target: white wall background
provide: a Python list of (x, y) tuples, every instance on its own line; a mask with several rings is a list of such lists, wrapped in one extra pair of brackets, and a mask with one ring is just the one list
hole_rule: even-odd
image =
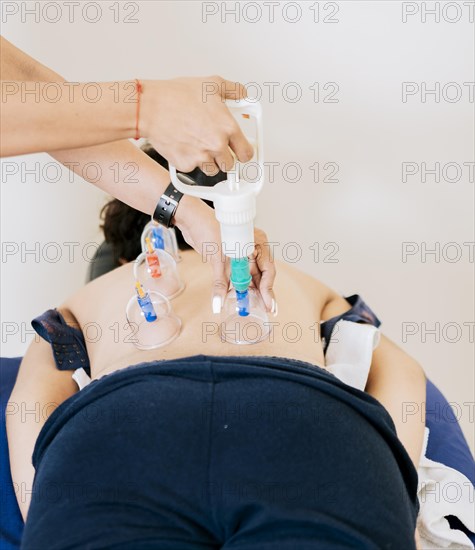
[[(7, 39), (73, 81), (99, 81), (217, 74), (260, 86), (265, 116), (265, 159), (279, 164), (260, 198), (258, 223), (278, 245), (278, 254), (294, 255), (296, 249), (284, 245), (295, 241), (302, 251), (296, 265), (344, 293), (360, 292), (383, 320), (385, 333), (415, 356), (453, 404), (473, 449), (474, 355), (473, 349), (474, 275), (473, 251), (467, 243), (473, 243), (474, 175), (464, 163), (474, 162), (474, 45), (473, 2), (425, 2), (426, 9), (438, 8), (439, 16), (423, 13), (423, 3), (391, 1), (320, 2), (320, 22), (315, 22), (316, 2), (280, 2), (271, 21), (269, 5), (247, 2), (151, 1), (133, 2), (89, 2), (77, 7), (71, 24), (65, 2), (39, 2), (38, 20), (25, 13), (35, 2), (3, 2), (2, 29)], [(2, 355), (21, 355), (32, 336), (22, 331), (34, 316), (58, 303), (84, 282), (88, 259), (94, 250), (87, 243), (100, 242), (98, 213), (105, 196), (76, 177), (71, 183), (65, 170), (60, 183), (49, 183), (28, 174), (5, 174), (5, 158), (1, 189), (1, 238), (3, 243), (1, 273)], [(424, 184), (419, 174), (402, 181), (403, 162), (435, 164), (458, 163), (463, 173), (456, 182), (456, 167), (442, 174), (438, 184), (430, 174)], [(440, 99), (418, 93), (402, 101), (402, 82), (441, 87)], [(40, 162), (39, 175), (51, 159), (43, 154), (14, 159), (30, 169)], [(298, 181), (292, 183), (296, 170), (282, 170), (286, 162), (298, 163), (303, 173)], [(337, 182), (321, 181), (331, 173), (326, 163), (338, 164)], [(403, 242), (410, 242), (418, 252), (402, 261)], [(440, 247), (440, 258), (420, 253), (424, 242), (428, 248)], [(80, 242), (70, 263), (68, 242)], [(321, 93), (318, 103), (310, 87), (318, 81)], [(320, 182), (314, 182), (313, 164), (320, 163)], [(22, 256), (25, 248), (34, 249), (36, 241), (41, 253)], [(295, 82), (303, 93), (299, 101), (292, 102), (296, 89)], [(339, 90), (328, 103), (334, 85), (322, 88), (333, 81)], [(319, 243), (320, 257), (315, 259), (312, 244)], [(437, 329), (437, 334), (423, 334), (424, 326)], [(275, 98), (271, 99), (269, 82), (275, 83)], [(89, 22), (97, 16), (97, 4), (102, 11), (97, 23)], [(403, 339), (404, 327), (415, 332)], [(240, 21), (229, 11), (237, 6)], [(416, 13), (403, 19), (403, 11)]]

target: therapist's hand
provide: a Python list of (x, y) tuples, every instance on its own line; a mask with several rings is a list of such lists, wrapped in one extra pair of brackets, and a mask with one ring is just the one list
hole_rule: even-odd
[(273, 286), (276, 274), (275, 263), (270, 245), (266, 234), (263, 230), (255, 228), (254, 237), (255, 247), (253, 255), (250, 259), (250, 270), (252, 277), (252, 285), (259, 290), (266, 306), (268, 312), (277, 315), (278, 311), (277, 304), (273, 290)]
[[(214, 210), (201, 201), (188, 196), (183, 196), (176, 214), (182, 213), (175, 220), (185, 239), (194, 249), (202, 255), (203, 261), (210, 263), (213, 275), (212, 294), (212, 308), (214, 313), (219, 313), (229, 288), (230, 275), (229, 260), (222, 254), (220, 226), (216, 219)], [(277, 305), (273, 290), (273, 286), (276, 274), (275, 266), (267, 236), (263, 230), (255, 229), (255, 250), (253, 255), (250, 259), (250, 267), (252, 278), (252, 285), (260, 291), (268, 312), (277, 314)]]
[(198, 167), (208, 175), (214, 175), (218, 170), (229, 171), (235, 163), (230, 148), (241, 162), (247, 162), (252, 158), (253, 150), (236, 121), (225, 104), (225, 99), (241, 99), (246, 97), (246, 90), (242, 84), (225, 80), (218, 76), (201, 78), (179, 78), (170, 80), (156, 81), (149, 80), (143, 81), (143, 92), (139, 126), (140, 135), (149, 139), (155, 149), (180, 171), (189, 172)]

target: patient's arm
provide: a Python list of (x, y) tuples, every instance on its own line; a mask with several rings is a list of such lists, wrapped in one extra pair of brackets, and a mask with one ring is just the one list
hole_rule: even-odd
[[(326, 300), (322, 309), (321, 317), (321, 321), (325, 321), (342, 314), (351, 309), (350, 304), (343, 297), (327, 287), (325, 287)], [(318, 283), (322, 286), (322, 283)]]
[[(382, 334), (380, 345), (374, 350), (372, 363), (365, 391), (381, 402), (390, 414), (395, 424), (398, 437), (404, 446), (416, 468), (418, 468), (422, 448), (425, 425), (426, 378), (422, 368), (417, 362)], [(408, 404), (412, 407), (408, 410), (414, 411), (412, 405), (417, 405), (418, 414), (414, 415), (406, 414)], [(415, 534), (416, 549), (420, 550), (421, 546), (417, 528)]]
[[(390, 414), (395, 424), (398, 436), (416, 467), (418, 467), (423, 441), (425, 422), (426, 378), (422, 367), (410, 356), (382, 334), (380, 345), (374, 351), (370, 372), (365, 390), (383, 404)], [(407, 410), (414, 411), (413, 405), (416, 405), (417, 414), (407, 414)]]
[[(34, 475), (34, 470), (31, 459), (35, 443), (40, 431), (50, 414), (64, 401), (77, 392), (78, 388), (71, 375), (71, 371), (60, 371), (56, 367), (50, 344), (43, 340), (34, 339), (27, 351), (21, 363), (16, 383), (6, 408), (6, 423), (11, 472), (18, 502), (22, 516), (25, 520), (29, 506)], [(60, 311), (69, 323), (67, 312)]]
[[(382, 334), (380, 343), (374, 352), (371, 366), (365, 391), (382, 403), (390, 414), (396, 426), (397, 434), (417, 469), (422, 448), (425, 422), (426, 379), (422, 367), (410, 356)], [(327, 320), (348, 311), (350, 307), (346, 300), (330, 290), (328, 298), (322, 313), (322, 321)], [(417, 414), (407, 414), (408, 406), (410, 411), (417, 410)]]

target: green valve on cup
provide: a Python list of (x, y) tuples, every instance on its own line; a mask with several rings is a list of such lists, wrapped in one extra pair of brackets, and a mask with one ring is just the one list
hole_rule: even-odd
[(231, 282), (236, 291), (237, 305), (238, 312), (240, 316), (249, 316), (249, 304), (248, 289), (252, 279), (250, 273), (249, 262), (248, 258), (238, 258), (240, 259), (231, 258)]

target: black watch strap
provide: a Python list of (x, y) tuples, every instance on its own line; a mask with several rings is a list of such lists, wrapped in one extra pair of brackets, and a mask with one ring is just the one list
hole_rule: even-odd
[(158, 223), (168, 228), (174, 226), (172, 220), (178, 207), (179, 202), (184, 194), (176, 189), (172, 182), (170, 183), (163, 194), (162, 194), (153, 214), (152, 219)]

